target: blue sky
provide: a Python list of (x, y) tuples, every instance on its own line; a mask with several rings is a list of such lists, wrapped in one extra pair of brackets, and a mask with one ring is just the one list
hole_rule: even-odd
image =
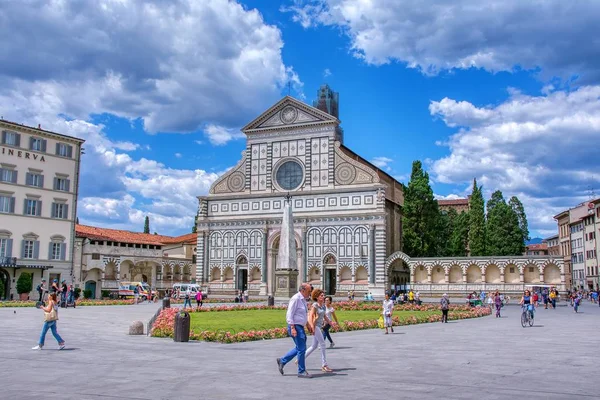
[(11, 40), (0, 43), (0, 102), (3, 118), (85, 138), (79, 216), (81, 223), (140, 231), (146, 214), (151, 217), (151, 229), (165, 235), (189, 233), (197, 207), (196, 196), (206, 194), (212, 181), (238, 161), (245, 142), (238, 130), (287, 93), (311, 103), (320, 84), (327, 83), (340, 94), (340, 112), (346, 145), (406, 184), (413, 160), (422, 160), (432, 179), (433, 190), (440, 199), (469, 195), (473, 177), (483, 184), (486, 197), (499, 188), (507, 198), (515, 194), (524, 202), (533, 236), (546, 236), (556, 231), (555, 214), (588, 199), (592, 192), (600, 190), (596, 150), (600, 142), (600, 42), (596, 41), (600, 4), (593, 2), (559, 2), (486, 1), (475, 6), (469, 1), (431, 1), (341, 0), (233, 1), (219, 0), (52, 2), (0, 2), (0, 13), (6, 17), (0, 29)]

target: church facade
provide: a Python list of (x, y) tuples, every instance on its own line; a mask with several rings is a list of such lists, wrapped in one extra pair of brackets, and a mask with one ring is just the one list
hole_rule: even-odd
[(397, 263), (385, 263), (390, 255), (401, 250), (403, 193), (401, 184), (345, 146), (338, 116), (338, 95), (325, 85), (319, 89), (318, 99), (310, 106), (287, 95), (242, 129), (246, 137), (246, 147), (238, 164), (213, 183), (207, 196), (198, 197), (196, 279), (212, 293), (232, 293), (237, 290), (248, 290), (250, 294), (274, 294), (281, 220), (285, 195), (291, 196), (297, 252), (299, 281), (306, 281), (330, 294), (354, 290), (357, 294), (368, 291), (380, 295), (392, 285), (407, 285), (410, 279), (409, 266), (399, 259)]

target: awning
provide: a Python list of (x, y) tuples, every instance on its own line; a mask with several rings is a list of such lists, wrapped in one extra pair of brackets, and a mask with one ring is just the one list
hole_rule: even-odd
[(44, 270), (53, 268), (53, 266), (47, 265), (17, 265), (12, 267), (17, 268), (36, 269), (42, 269)]

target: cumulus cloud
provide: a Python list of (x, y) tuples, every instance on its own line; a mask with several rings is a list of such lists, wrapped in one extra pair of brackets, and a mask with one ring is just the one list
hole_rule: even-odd
[(387, 157), (380, 156), (378, 157), (374, 157), (371, 161), (371, 163), (380, 168), (389, 171), (392, 169), (389, 165), (394, 160)]
[(326, 78), (332, 75), (332, 73), (330, 69), (328, 68), (326, 68), (323, 73), (323, 77)]
[(244, 134), (238, 130), (234, 129), (229, 129), (218, 125), (210, 124), (204, 128), (204, 132), (210, 143), (218, 146), (226, 144), (232, 140), (244, 138)]
[(431, 102), (429, 109), (432, 115), (444, 121), (447, 126), (456, 128), (457, 132), (448, 140), (449, 155), (433, 162), (432, 169), (433, 175), (438, 182), (464, 185), (475, 177), (489, 194), (496, 189), (502, 190), (507, 198), (516, 194), (525, 204), (533, 229), (547, 230), (555, 227), (553, 215), (584, 200), (589, 186), (597, 187), (600, 183), (600, 161), (595, 153), (600, 144), (600, 86), (584, 86), (570, 92), (556, 91), (538, 96), (525, 95), (513, 89), (505, 102), (495, 106), (479, 107), (468, 102), (449, 99)]
[(525, 2), (518, 0), (492, 0), (475, 4), (470, 0), (421, 2), (412, 0), (294, 0), (281, 10), (292, 12), (292, 19), (306, 28), (318, 25), (338, 25), (350, 39), (353, 54), (369, 63), (378, 65), (398, 61), (429, 75), (452, 69), (481, 68), (491, 71), (512, 71), (516, 68), (529, 69), (541, 68), (543, 73), (568, 79), (576, 74), (589, 81), (600, 79), (600, 73), (597, 67), (600, 55), (600, 42), (590, 39), (597, 36), (597, 22), (600, 18), (600, 2)]
[(302, 83), (292, 67), (283, 63), (281, 53), (283, 43), (280, 30), (275, 26), (266, 24), (258, 11), (246, 9), (236, 2), (227, 0), (121, 1), (67, 2), (34, 0), (25, 2), (0, 2), (0, 13), (3, 17), (0, 34), (10, 40), (2, 41), (0, 55), (0, 82), (5, 91), (17, 93), (35, 90), (39, 104), (51, 99), (69, 118), (86, 120), (90, 113), (108, 113), (132, 119), (141, 118), (147, 132), (194, 132), (210, 122), (230, 127), (242, 126), (279, 98), (281, 89), (290, 81), (301, 92)]

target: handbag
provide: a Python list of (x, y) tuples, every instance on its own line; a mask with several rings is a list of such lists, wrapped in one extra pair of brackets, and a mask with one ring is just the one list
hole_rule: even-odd
[(45, 312), (44, 315), (44, 320), (45, 322), (49, 322), (58, 320), (58, 314), (55, 308), (53, 306), (50, 312)]

